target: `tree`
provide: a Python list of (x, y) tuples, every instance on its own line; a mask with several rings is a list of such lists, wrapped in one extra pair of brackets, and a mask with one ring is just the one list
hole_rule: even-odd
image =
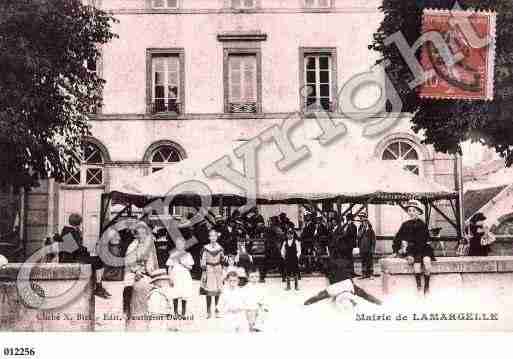
[(111, 24), (117, 20), (92, 6), (82, 4), (82, 0), (1, 0), (0, 6), (0, 185), (9, 185), (30, 187), (36, 185), (38, 178), (54, 177), (59, 180), (76, 168), (82, 140), (89, 132), (87, 115), (95, 108), (101, 105), (101, 95), (104, 83), (91, 68), (101, 56), (99, 46), (108, 42), (116, 36), (111, 31)]
[[(381, 8), (385, 16), (378, 30), (374, 35), (373, 43), (369, 47), (381, 53), (382, 57), (378, 62), (388, 61), (386, 72), (403, 102), (403, 111), (413, 113), (413, 131), (422, 132), (425, 138), (424, 143), (433, 144), (437, 151), (449, 153), (461, 153), (460, 143), (471, 140), (492, 148), (505, 159), (508, 166), (513, 164), (513, 74), (513, 2), (509, 0), (462, 0), (458, 2), (462, 9), (487, 10), (497, 11), (497, 24), (495, 78), (495, 95), (493, 101), (435, 100), (419, 98), (416, 89), (410, 89), (408, 82), (413, 78), (413, 74), (403, 60), (399, 51), (395, 45), (384, 46), (384, 41), (389, 36), (400, 30), (411, 46), (421, 36), (422, 14), (424, 8), (452, 9), (455, 5), (456, 0), (384, 0)], [(417, 54), (420, 59), (420, 50)]]

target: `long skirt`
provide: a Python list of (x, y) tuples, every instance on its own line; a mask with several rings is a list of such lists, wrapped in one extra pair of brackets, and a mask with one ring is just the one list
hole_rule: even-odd
[(127, 331), (147, 331), (148, 329), (149, 321), (144, 318), (145, 315), (147, 315), (147, 302), (149, 294), (152, 288), (150, 283), (150, 279), (148, 276), (144, 276), (143, 278), (138, 281), (134, 281), (132, 295), (130, 303), (130, 314), (127, 320), (127, 325), (126, 327)]
[(202, 274), (200, 289), (200, 295), (216, 296), (221, 294), (223, 283), (223, 270), (221, 264), (213, 265), (208, 265), (208, 263)]

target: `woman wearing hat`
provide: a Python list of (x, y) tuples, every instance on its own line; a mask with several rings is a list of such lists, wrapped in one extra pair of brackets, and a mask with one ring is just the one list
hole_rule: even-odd
[(414, 266), (415, 277), (418, 291), (422, 290), (422, 268), (424, 271), (424, 294), (428, 294), (429, 290), (431, 267), (431, 261), (434, 260), (434, 252), (432, 248), (428, 243), (430, 239), (428, 227), (419, 217), (424, 213), (421, 204), (417, 201), (411, 201), (406, 204), (406, 209), (410, 219), (402, 224), (394, 240), (394, 252), (398, 252), (402, 243), (407, 242), (406, 253), (407, 259), (409, 264)]
[(488, 229), (485, 227), (484, 222), (487, 218), (483, 213), (480, 212), (471, 217), (468, 229), (469, 229), (470, 238), (469, 245), (470, 243), (469, 252), (468, 256), (488, 256), (490, 248), (490, 245), (483, 246), (481, 243), (483, 237), (486, 233)]
[(127, 324), (127, 330), (146, 330), (146, 323), (136, 319), (136, 317), (146, 314), (147, 304), (147, 298), (151, 289), (150, 280), (150, 274), (158, 269), (158, 263), (154, 241), (154, 238), (149, 227), (143, 222), (138, 222), (134, 228), (135, 232), (134, 241), (128, 246), (126, 257), (125, 279), (126, 287), (123, 295), (130, 301), (126, 305), (128, 313)]

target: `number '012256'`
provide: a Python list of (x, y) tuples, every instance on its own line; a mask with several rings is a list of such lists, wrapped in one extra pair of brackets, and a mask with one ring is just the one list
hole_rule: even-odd
[(34, 356), (35, 354), (35, 349), (31, 347), (5, 347), (3, 350), (3, 355), (6, 356)]

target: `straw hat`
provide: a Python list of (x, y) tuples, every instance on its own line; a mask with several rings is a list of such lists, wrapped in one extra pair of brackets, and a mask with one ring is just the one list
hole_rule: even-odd
[(421, 215), (422, 213), (423, 215), (424, 211), (422, 207), (423, 207), (419, 201), (415, 200), (412, 200), (408, 202), (405, 207), (407, 209), (412, 207), (418, 210)]
[(0, 268), (1, 268), (8, 264), (8, 260), (5, 256), (1, 255), (0, 256)]

